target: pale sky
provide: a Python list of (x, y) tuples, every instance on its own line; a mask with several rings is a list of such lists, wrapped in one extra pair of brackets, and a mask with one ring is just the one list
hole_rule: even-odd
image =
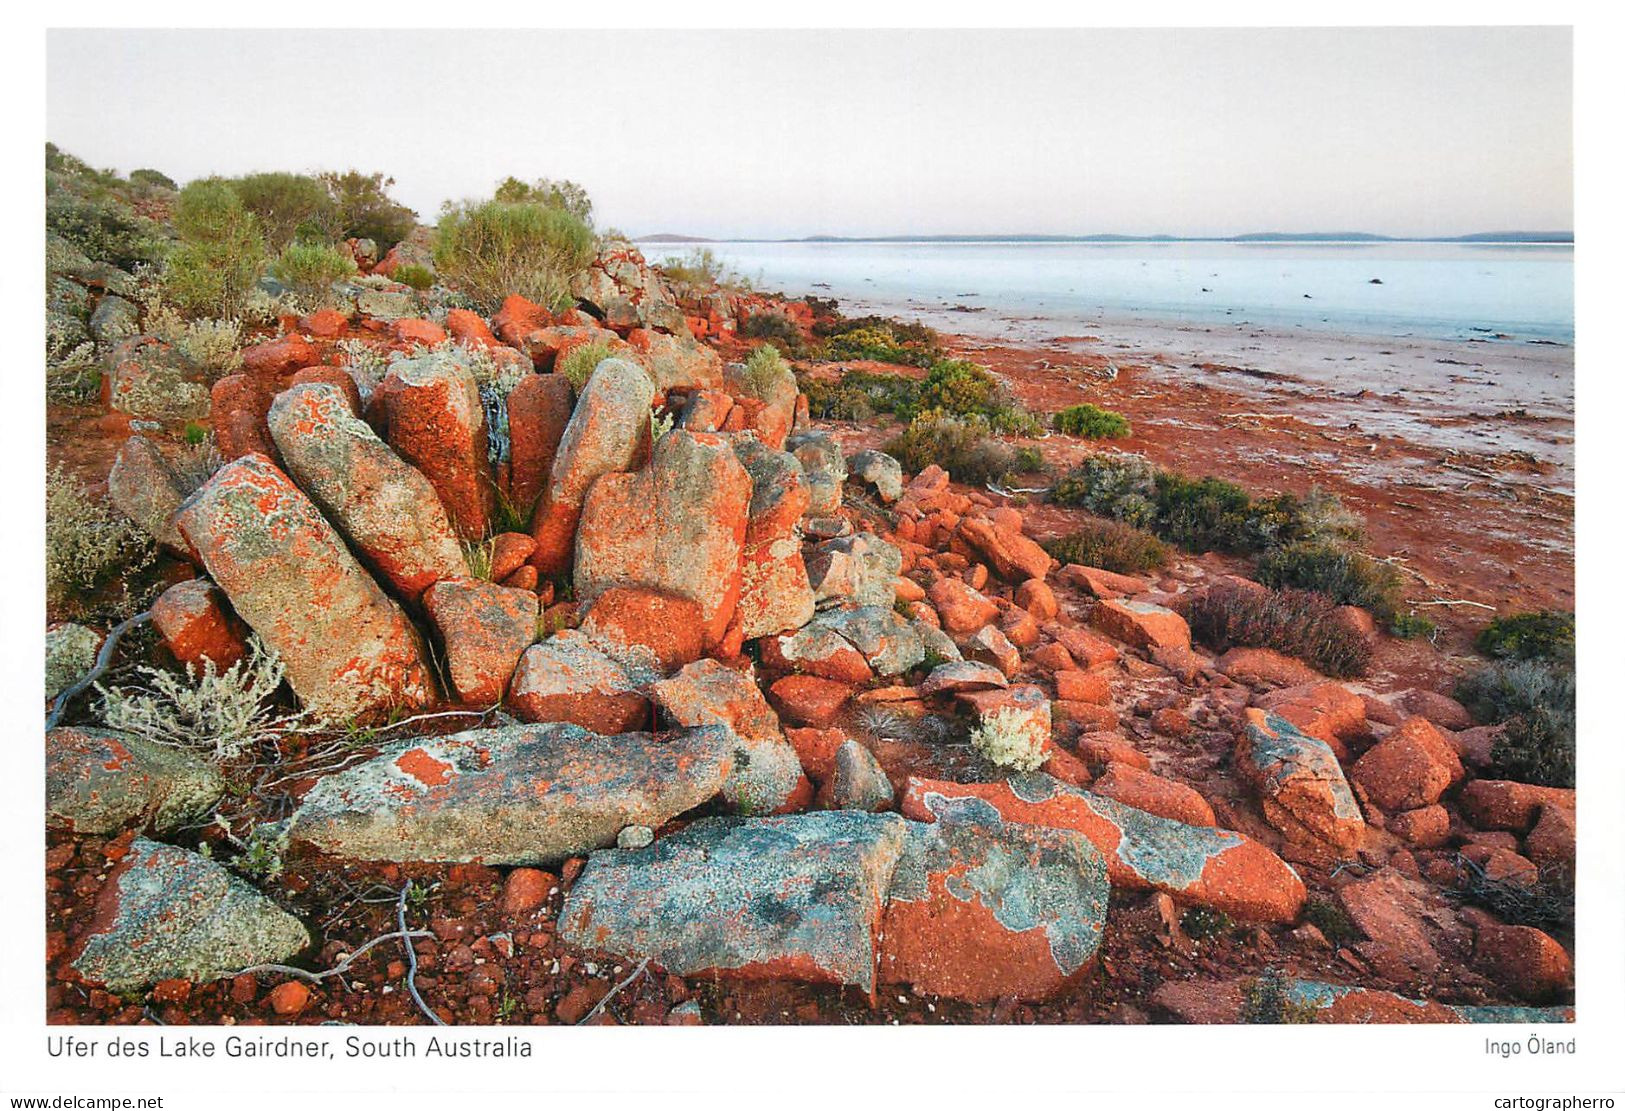
[(586, 32), (582, 31), (51, 31), (48, 36), (47, 136), (97, 166), (158, 168), (178, 180), (259, 170), (382, 169), (396, 177), (395, 195), (431, 222), (444, 199), (484, 195), (504, 176), (575, 178), (592, 194), (598, 225), (640, 235), (666, 231), (716, 237), (972, 233), (1228, 234), (1255, 231), (1354, 231), (1422, 235), (1572, 228), (1571, 32), (1557, 28), (1199, 30)]

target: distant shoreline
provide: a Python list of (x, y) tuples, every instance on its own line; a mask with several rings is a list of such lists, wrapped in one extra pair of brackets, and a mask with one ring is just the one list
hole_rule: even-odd
[(632, 242), (671, 245), (718, 243), (834, 243), (1057, 244), (1088, 243), (1123, 244), (1237, 243), (1339, 245), (1424, 243), (1510, 246), (1523, 245), (1574, 246), (1573, 231), (1533, 232), (1508, 231), (1479, 233), (1456, 236), (1420, 237), (1386, 236), (1368, 233), (1250, 233), (1227, 236), (1197, 236), (1096, 234), (1092, 235), (909, 235), (858, 237), (819, 235), (794, 238), (717, 238), (686, 236), (665, 233), (635, 237)]

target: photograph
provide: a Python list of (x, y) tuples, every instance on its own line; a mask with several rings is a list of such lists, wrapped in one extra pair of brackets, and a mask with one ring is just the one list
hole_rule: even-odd
[[(1604, 717), (1577, 741), (1576, 28), (1571, 25), (786, 26), (247, 27), (201, 25), (44, 27), (36, 44), (42, 118), (22, 121), (11, 161), (20, 231), (35, 237), (43, 134), (43, 371), (23, 374), (40, 408), (14, 406), (14, 517), (36, 529), (12, 585), (43, 608), (43, 657), (17, 605), (14, 804), (6, 990), (31, 1066), (9, 1107), (172, 1107), (237, 1072), (255, 1100), (351, 1090), (356, 1108), (420, 1075), (512, 1092), (678, 1083), (684, 1062), (728, 1090), (723, 1033), (757, 1038), (843, 1087), (841, 1055), (905, 1053), (899, 1030), (826, 1043), (811, 1027), (980, 1028), (906, 1053), (1116, 1056), (1158, 1074), (1179, 1049), (1341, 1057), (1331, 1088), (1476, 1093), (1479, 1107), (1613, 1107), (1620, 1070), (1620, 762)], [(660, 1076), (618, 1076), (633, 1045), (663, 1054)], [(1605, 565), (1606, 500), (1579, 533)], [(1589, 391), (1592, 436), (1609, 439), (1610, 399)], [(1587, 639), (1588, 707), (1609, 683)]]

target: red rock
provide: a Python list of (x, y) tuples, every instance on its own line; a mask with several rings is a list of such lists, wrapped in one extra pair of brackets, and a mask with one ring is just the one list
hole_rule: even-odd
[[(528, 352), (531, 334), (552, 326), (554, 322), (552, 316), (546, 309), (516, 294), (507, 297), (491, 322), (491, 328), (506, 344)], [(470, 326), (466, 320), (460, 320), (458, 326), (466, 328)]]
[(536, 594), (466, 577), (445, 579), (433, 584), (423, 595), (424, 606), (435, 625), (444, 646), (447, 673), (458, 698), (467, 705), (494, 706), (501, 702), (520, 658), (536, 637), (538, 606)]
[(243, 371), (249, 375), (276, 376), (289, 374), (298, 369), (320, 362), (320, 353), (314, 345), (298, 334), (290, 334), (246, 348), (241, 352)]
[(764, 667), (775, 672), (795, 672), (831, 680), (848, 686), (866, 683), (874, 677), (873, 670), (864, 656), (850, 642), (833, 630), (819, 626), (808, 626), (793, 633), (763, 637), (758, 642)]
[(1114, 599), (1140, 594), (1149, 590), (1149, 583), (1143, 579), (1076, 564), (1069, 564), (1062, 569), (1061, 577), (1100, 600)]
[(308, 708), (338, 720), (392, 708), (412, 710), (430, 702), (435, 692), (417, 634), (403, 612), (383, 594), (311, 501), (265, 457), (251, 454), (224, 466), (183, 506), (176, 522), (238, 614), (282, 658), (290, 685)]
[(701, 636), (706, 649), (719, 644), (738, 604), (742, 586), (742, 554), (753, 484), (728, 443), (716, 435), (673, 430), (661, 438), (646, 469), (630, 474), (605, 474), (594, 483), (584, 502), (575, 545), (574, 583), (577, 600), (589, 607), (598, 596), (613, 586), (638, 586), (692, 600), (698, 607)]
[(351, 414), (358, 417), (363, 413), (363, 406), (359, 390), (355, 380), (349, 373), (341, 368), (323, 365), (304, 368), (295, 373), (289, 381), (289, 388), (309, 383), (321, 383), (336, 387), (344, 396)]
[(1412, 689), (1400, 696), (1399, 703), (1410, 713), (1423, 717), (1442, 729), (1453, 730), (1463, 730), (1471, 728), (1476, 724), (1472, 716), (1461, 703), (1443, 694), (1423, 689)]
[(1187, 737), (1192, 732), (1192, 724), (1188, 716), (1174, 707), (1165, 707), (1155, 711), (1151, 716), (1151, 724), (1154, 731), (1164, 736), (1179, 738)]
[(1350, 778), (1364, 790), (1370, 800), (1386, 811), (1410, 810), (1436, 804), (1447, 789), (1465, 777), (1465, 771), (1452, 746), (1426, 718), (1413, 717), (1365, 753), (1351, 768)]
[(323, 308), (301, 318), (298, 323), (300, 331), (316, 338), (331, 340), (339, 338), (349, 324), (349, 317), (333, 308)]
[(951, 635), (967, 635), (976, 632), (994, 620), (998, 614), (997, 607), (988, 599), (963, 581), (952, 577), (944, 577), (930, 586), (927, 593), (933, 606), (941, 617), (943, 629)]
[(1058, 700), (1085, 702), (1104, 706), (1110, 702), (1111, 694), (1110, 684), (1105, 675), (1096, 671), (1064, 670), (1054, 672), (1056, 696)]
[(302, 1013), (308, 1004), (310, 997), (310, 990), (302, 981), (290, 980), (280, 984), (267, 995), (267, 1002), (276, 1014), (285, 1017), (291, 1017)]
[(1430, 915), (1428, 900), (1432, 898), (1426, 885), (1404, 877), (1390, 867), (1338, 888), (1338, 898), (1354, 923), (1369, 940), (1355, 945), (1356, 950), (1384, 976), (1400, 982), (1431, 977), (1439, 968), (1441, 958), (1429, 938), (1426, 922)]
[(1458, 800), (1463, 814), (1476, 828), (1491, 830), (1509, 830), (1521, 833), (1532, 829), (1544, 806), (1562, 807), (1572, 813), (1575, 808), (1575, 792), (1571, 789), (1541, 786), (1510, 781), (1476, 780), (1463, 788)]
[(834, 770), (836, 755), (842, 744), (851, 738), (841, 729), (803, 728), (791, 728), (784, 731), (787, 739), (794, 749), (801, 764), (807, 775), (820, 785), (829, 779)]
[(524, 650), (509, 686), (507, 704), (523, 720), (535, 722), (570, 722), (604, 736), (630, 732), (643, 728), (649, 720), (650, 704), (621, 666), (607, 656), (584, 635), (575, 630), (565, 630)]
[(1525, 839), (1524, 848), (1530, 860), (1542, 870), (1572, 880), (1575, 864), (1575, 846), (1576, 828), (1574, 810), (1559, 805), (1547, 804), (1541, 807), (1538, 821)]
[(217, 673), (226, 671), (239, 661), (246, 652), (248, 629), (232, 611), (223, 592), (207, 579), (192, 579), (172, 586), (161, 595), (152, 607), (152, 620), (166, 647), (183, 666), (195, 668), (200, 675), (211, 661)]
[[(518, 568), (501, 581), (502, 585), (515, 589), (538, 592), (539, 578), (535, 566), (526, 565)], [(545, 596), (542, 600), (544, 605), (551, 600), (553, 587), (550, 582), (545, 592)]]
[(1332, 750), (1324, 741), (1305, 735), (1279, 717), (1249, 708), (1244, 715), (1245, 723), (1233, 753), (1233, 764), (1255, 791), (1265, 820), (1282, 832), (1288, 844), (1282, 850), (1290, 859), (1323, 860), (1356, 851), (1365, 837), (1365, 822)]
[(266, 417), (271, 401), (271, 393), (258, 379), (246, 374), (234, 374), (220, 378), (211, 389), (211, 421), (217, 450), (226, 462), (256, 452), (276, 461), (278, 454), (266, 424)]
[(1080, 667), (1088, 669), (1118, 660), (1121, 654), (1111, 642), (1082, 628), (1052, 623), (1044, 627), (1043, 631), (1061, 645)]
[(1086, 788), (1090, 786), (1092, 777), (1086, 764), (1077, 757), (1059, 747), (1054, 747), (1049, 752), (1041, 770), (1061, 781), (1075, 787)]
[(526, 533), (506, 532), (492, 537), (490, 544), (490, 576), (492, 580), (500, 582), (506, 579), (525, 564), (535, 547), (534, 539)]
[(693, 599), (642, 586), (614, 586), (604, 591), (589, 603), (579, 626), (583, 631), (614, 644), (639, 647), (648, 651), (664, 671), (670, 671), (700, 658), (704, 651), (705, 616), (698, 602)]
[(151, 990), (151, 996), (153, 1000), (166, 1003), (181, 1003), (186, 1001), (190, 994), (192, 986), (191, 981), (184, 979), (167, 979), (155, 983)]
[(1090, 703), (1059, 699), (1054, 704), (1057, 716), (1063, 720), (1077, 725), (1086, 732), (1115, 730), (1120, 722), (1116, 712), (1107, 707)]
[(1388, 830), (1408, 843), (1421, 848), (1437, 848), (1448, 842), (1450, 835), (1450, 816), (1444, 807), (1435, 804), (1401, 812), (1390, 816), (1387, 823)]
[(1487, 925), (1479, 929), (1474, 955), (1474, 965), (1493, 981), (1527, 1000), (1542, 1002), (1562, 995), (1573, 988), (1573, 961), (1561, 945), (1547, 934), (1533, 927), (1519, 926)]
[(1217, 824), (1212, 808), (1200, 794), (1189, 787), (1129, 764), (1109, 763), (1104, 774), (1094, 781), (1093, 791), (1141, 810), (1190, 825), (1210, 827)]
[(1046, 622), (1054, 619), (1059, 614), (1059, 606), (1052, 589), (1041, 579), (1033, 578), (1025, 581), (1018, 586), (1015, 595), (1016, 604), (1026, 611), (1039, 622)]
[(1365, 707), (1361, 698), (1335, 682), (1323, 682), (1305, 686), (1285, 688), (1265, 694), (1256, 701), (1258, 706), (1280, 717), (1308, 736), (1314, 737), (1329, 745), (1340, 760), (1348, 757), (1347, 741), (1360, 736), (1366, 732)]
[(476, 313), (466, 309), (457, 308), (447, 311), (445, 328), (450, 337), (467, 346), (474, 346), (488, 348), (497, 346), (498, 340), (485, 320)]
[(1076, 665), (1071, 656), (1063, 646), (1053, 641), (1044, 644), (1030, 652), (1026, 658), (1028, 662), (1048, 672), (1055, 673), (1076, 669)]
[(1108, 636), (1140, 648), (1190, 648), (1190, 630), (1184, 619), (1171, 610), (1148, 603), (1117, 600), (1102, 600), (1090, 613), (1090, 622)]
[(505, 881), (502, 899), (502, 910), (505, 915), (514, 916), (526, 914), (544, 905), (552, 892), (558, 887), (558, 878), (552, 874), (535, 868), (521, 867), (512, 870)]
[(788, 675), (774, 682), (769, 690), (769, 697), (780, 713), (791, 720), (807, 726), (824, 727), (834, 721), (852, 694), (849, 685), (810, 675)]
[(985, 558), (1000, 576), (1010, 582), (1020, 582), (1030, 579), (1042, 580), (1054, 562), (1041, 546), (1016, 530), (1000, 526), (985, 518), (968, 517), (962, 520), (956, 535)]
[(1014, 605), (1005, 605), (1002, 610), (999, 620), (999, 629), (1009, 642), (1020, 649), (1030, 649), (1036, 646), (1042, 638), (1038, 623), (1031, 614)]
[(1226, 652), (1215, 661), (1215, 669), (1225, 675), (1241, 681), (1264, 683), (1276, 686), (1300, 686), (1323, 681), (1323, 677), (1305, 663), (1272, 649), (1237, 647)]
[(509, 394), (507, 402), (511, 460), (508, 496), (513, 505), (527, 512), (535, 506), (546, 488), (559, 445), (571, 418), (575, 401), (570, 384), (563, 376), (535, 374), (526, 376)]
[(471, 369), (445, 350), (431, 354), (396, 361), (373, 399), (381, 411), (389, 445), (431, 483), (458, 534), (465, 540), (483, 540), (492, 514), (495, 486), (489, 467), (485, 413)]
[(390, 322), (388, 329), (390, 335), (396, 342), (409, 346), (419, 345), (432, 347), (446, 342), (447, 336), (446, 331), (438, 325), (428, 320), (416, 318), (400, 318)]
[(1018, 650), (1001, 631), (988, 624), (969, 636), (959, 638), (956, 642), (965, 658), (988, 664), (999, 669), (1006, 677), (1013, 677), (1021, 667), (1021, 658)]

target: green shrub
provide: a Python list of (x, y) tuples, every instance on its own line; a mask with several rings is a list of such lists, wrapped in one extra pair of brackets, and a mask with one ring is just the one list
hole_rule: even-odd
[(1123, 574), (1137, 574), (1165, 567), (1169, 560), (1169, 549), (1152, 534), (1121, 522), (1104, 519), (1089, 519), (1076, 531), (1066, 536), (1047, 542), (1044, 546), (1051, 556), (1065, 564), (1079, 564)]
[(1156, 506), (1152, 498), (1155, 492), (1156, 469), (1143, 456), (1128, 454), (1100, 454), (1088, 455), (1053, 487), (1051, 498), (1056, 504), (1084, 508), (1095, 515), (1115, 519), (1142, 528), (1151, 526), (1156, 520)]
[(743, 385), (750, 396), (765, 402), (771, 402), (784, 393), (786, 389), (794, 389), (794, 373), (775, 347), (764, 344), (754, 349), (744, 364)]
[(1248, 492), (1235, 484), (1209, 476), (1196, 479), (1172, 472), (1158, 472), (1155, 482), (1155, 499), (1159, 533), (1183, 547), (1195, 551), (1245, 552), (1254, 549), (1249, 537), (1248, 523), (1252, 504)]
[(434, 273), (426, 267), (418, 265), (408, 264), (397, 267), (393, 272), (391, 276), (395, 281), (419, 291), (429, 290), (434, 284)]
[(1389, 623), (1389, 631), (1392, 636), (1402, 639), (1431, 639), (1438, 628), (1433, 621), (1424, 616), (1413, 613), (1396, 614)]
[(1360, 553), (1323, 541), (1300, 541), (1266, 551), (1257, 563), (1257, 577), (1260, 582), (1273, 587), (1294, 587), (1324, 593), (1340, 604), (1358, 606), (1371, 612), (1381, 622), (1393, 624), (1402, 603), (1403, 581), (1396, 568)]
[(264, 272), (265, 261), (263, 242), (255, 219), (228, 184), (213, 178), (191, 183), (180, 192), (176, 205), (174, 223), (183, 243), (168, 259), (163, 276), (163, 290), (168, 299), (190, 314), (232, 318)]
[(166, 174), (151, 168), (138, 168), (130, 172), (129, 180), (133, 183), (145, 186), (159, 188), (174, 192), (179, 190), (178, 184)]
[(1052, 419), (1053, 427), (1064, 434), (1090, 439), (1118, 439), (1130, 437), (1132, 431), (1130, 423), (1118, 413), (1089, 404), (1079, 404), (1057, 412)]
[(264, 172), (228, 180), (228, 183), (257, 220), (269, 253), (277, 254), (297, 239), (329, 240), (338, 234), (338, 206), (321, 180), (312, 176), (283, 172)]
[(1310, 591), (1257, 589), (1219, 582), (1191, 600), (1186, 614), (1193, 637), (1221, 652), (1233, 646), (1269, 648), (1299, 658), (1332, 678), (1348, 678), (1364, 674), (1370, 663), (1371, 645), (1336, 615), (1336, 604), (1325, 595)]
[(357, 270), (356, 264), (348, 252), (334, 245), (309, 241), (296, 241), (286, 245), (271, 266), (271, 273), (299, 297), (324, 303), (331, 299), (331, 287), (333, 283), (355, 274)]
[(1030, 474), (1044, 471), (1047, 467), (1047, 463), (1041, 449), (1031, 445), (1024, 445), (1016, 448), (1016, 456), (1013, 470), (1020, 474)]
[(920, 383), (900, 375), (854, 370), (847, 370), (836, 380), (798, 375), (799, 388), (808, 397), (809, 411), (815, 418), (866, 421), (878, 413), (896, 414), (907, 418), (917, 407)]
[(555, 372), (564, 375), (578, 394), (583, 389), (593, 372), (602, 361), (612, 356), (613, 350), (607, 342), (598, 342), (578, 346), (569, 351), (557, 364)]
[(46, 231), (73, 245), (90, 260), (109, 264), (124, 269), (160, 262), (168, 251), (168, 243), (161, 226), (137, 213), (135, 209), (111, 195), (96, 197), (85, 196), (62, 184), (48, 182), (46, 200)]
[(985, 420), (978, 418), (961, 418), (928, 414), (916, 418), (904, 432), (887, 444), (884, 450), (898, 460), (905, 471), (915, 473), (934, 463), (946, 470), (954, 480), (974, 485), (1003, 481), (1017, 466), (1016, 451), (1009, 445), (992, 437), (992, 431)]
[(1465, 678), (1457, 687), (1457, 698), (1482, 722), (1504, 724), (1504, 734), (1492, 745), (1491, 759), (1499, 777), (1546, 785), (1571, 788), (1575, 785), (1576, 687), (1573, 667), (1542, 660), (1512, 660), (1495, 662)]
[(1255, 978), (1244, 993), (1241, 1020), (1248, 1024), (1314, 1024), (1318, 1022), (1318, 1016), (1314, 1007), (1291, 999), (1289, 981), (1279, 972), (1272, 969)]
[(1303, 920), (1315, 926), (1334, 948), (1339, 948), (1364, 939), (1363, 934), (1340, 904), (1333, 900), (1318, 895), (1307, 900), (1303, 909)]
[(434, 260), (442, 281), (472, 298), (481, 308), (494, 311), (507, 296), (517, 294), (556, 312), (573, 304), (569, 291), (572, 279), (593, 260), (596, 244), (591, 228), (565, 210), (537, 203), (510, 203), (495, 200), (448, 207), (440, 221)]
[(381, 254), (408, 236), (416, 229), (416, 213), (389, 197), (388, 188), (394, 184), (394, 179), (381, 173), (364, 174), (353, 169), (342, 173), (328, 171), (317, 176), (326, 189), (336, 208), (334, 238), (362, 238), (374, 240)]
[(566, 212), (582, 223), (590, 225), (593, 204), (585, 189), (573, 181), (562, 179), (539, 179), (531, 184), (510, 176), (497, 186), (493, 199), (506, 203), (540, 204)]
[(1181, 916), (1180, 925), (1183, 932), (1192, 940), (1201, 941), (1231, 933), (1236, 930), (1236, 923), (1227, 913), (1204, 906), (1194, 906), (1185, 910)]
[(742, 337), (765, 340), (791, 354), (798, 354), (804, 350), (805, 344), (800, 328), (788, 314), (774, 309), (769, 309), (753, 313), (746, 318), (740, 330)]
[(1575, 616), (1572, 612), (1540, 611), (1496, 617), (1481, 631), (1476, 640), (1476, 648), (1485, 655), (1499, 659), (1542, 660), (1557, 662), (1573, 662), (1576, 640)]

